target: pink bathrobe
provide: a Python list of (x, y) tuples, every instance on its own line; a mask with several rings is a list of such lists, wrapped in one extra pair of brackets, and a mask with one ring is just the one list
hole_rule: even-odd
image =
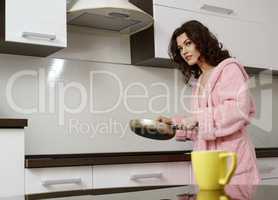
[[(201, 98), (197, 96), (199, 89), (199, 79), (197, 85), (193, 89), (193, 100), (191, 101), (192, 113), (196, 115), (198, 120), (198, 130), (192, 131), (177, 131), (176, 136), (176, 140), (192, 140), (194, 144), (193, 150), (224, 150), (237, 153), (238, 161), (238, 165), (235, 173), (231, 180), (230, 184), (258, 184), (260, 180), (257, 167), (254, 147), (246, 131), (246, 126), (250, 123), (250, 119), (255, 115), (255, 104), (249, 93), (247, 82), (249, 78), (244, 68), (238, 61), (233, 58), (228, 58), (221, 62), (218, 66), (214, 68), (204, 89), (203, 88), (204, 94)], [(172, 121), (176, 124), (180, 124), (183, 119), (182, 117), (174, 117)]]

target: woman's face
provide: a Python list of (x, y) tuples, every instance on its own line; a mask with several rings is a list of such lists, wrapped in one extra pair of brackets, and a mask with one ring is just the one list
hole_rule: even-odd
[(200, 52), (196, 49), (196, 45), (187, 37), (186, 33), (182, 33), (184, 34), (179, 35), (176, 39), (177, 44), (180, 54), (184, 60), (189, 64), (187, 65), (193, 65), (198, 64), (198, 63), (200, 60), (200, 56), (201, 56)]

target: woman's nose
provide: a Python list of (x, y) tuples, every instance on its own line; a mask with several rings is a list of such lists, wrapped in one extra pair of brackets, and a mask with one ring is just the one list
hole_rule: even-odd
[(187, 50), (184, 46), (182, 49), (182, 54), (185, 55), (189, 52)]

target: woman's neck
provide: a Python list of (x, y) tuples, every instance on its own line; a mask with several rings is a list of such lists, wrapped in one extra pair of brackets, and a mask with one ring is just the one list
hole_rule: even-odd
[(213, 68), (213, 66), (209, 64), (202, 59), (200, 59), (197, 64), (201, 70), (203, 74), (207, 73), (208, 72)]

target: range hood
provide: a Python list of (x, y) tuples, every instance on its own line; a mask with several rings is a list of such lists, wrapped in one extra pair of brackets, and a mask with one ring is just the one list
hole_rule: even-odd
[(70, 25), (82, 26), (111, 31), (119, 32), (125, 34), (133, 34), (149, 27), (153, 24), (153, 17), (147, 13), (137, 7), (131, 3), (127, 0), (67, 0), (67, 23)]

